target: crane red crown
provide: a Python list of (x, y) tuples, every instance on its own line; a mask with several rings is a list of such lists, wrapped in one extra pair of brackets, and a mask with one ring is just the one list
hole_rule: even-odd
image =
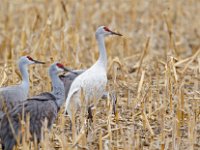
[(55, 64), (57, 65), (57, 67), (61, 68), (65, 67), (60, 63)]
[(28, 59), (32, 61), (33, 61), (33, 58), (29, 56), (27, 56)]
[(108, 27), (104, 27), (104, 30), (108, 32), (112, 32), (111, 31)]

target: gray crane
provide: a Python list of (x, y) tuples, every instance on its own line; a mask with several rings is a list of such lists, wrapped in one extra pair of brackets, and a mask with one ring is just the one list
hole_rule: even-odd
[(29, 78), (28, 69), (28, 65), (35, 64), (44, 64), (44, 62), (42, 62), (35, 60), (29, 56), (23, 56), (19, 58), (18, 65), (20, 72), (22, 76), (22, 80), (21, 84), (4, 87), (0, 88), (0, 118), (4, 113), (4, 108), (6, 108), (9, 110), (18, 103), (24, 100), (26, 100), (29, 92)]
[[(29, 115), (30, 113), (30, 132), (32, 136), (32, 138), (35, 134), (38, 142), (39, 143), (41, 139), (41, 129), (43, 125), (43, 123), (47, 118), (47, 127), (50, 129), (56, 118), (61, 105), (64, 103), (65, 99), (65, 90), (63, 82), (60, 79), (57, 74), (60, 72), (66, 71), (70, 71), (69, 69), (64, 67), (61, 63), (55, 63), (50, 66), (49, 71), (49, 75), (51, 79), (52, 83), (52, 92), (46, 92), (30, 98), (20, 104), (16, 106), (9, 112), (3, 116), (0, 126), (0, 136), (4, 150), (12, 150), (13, 146), (17, 144), (12, 131), (11, 128), (8, 118), (9, 117), (13, 127), (14, 131), (17, 136), (21, 135), (21, 130), (20, 117), (24, 116), (24, 120), (27, 120), (25, 119), (28, 113)], [(22, 116), (22, 114), (24, 110), (24, 114)]]

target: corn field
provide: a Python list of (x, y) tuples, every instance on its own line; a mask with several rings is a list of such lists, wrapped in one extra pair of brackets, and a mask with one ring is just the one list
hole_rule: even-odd
[[(21, 79), (17, 66), (17, 61), (20, 56), (25, 55), (47, 62), (45, 65), (33, 66), (29, 68), (30, 78), (30, 90), (29, 97), (38, 94), (42, 92), (51, 91), (51, 84), (47, 70), (51, 63), (58, 61), (73, 69), (88, 69), (97, 59), (99, 54), (95, 36), (95, 32), (98, 26), (104, 25), (115, 31), (121, 33), (123, 37), (116, 37), (106, 38), (106, 46), (108, 58), (107, 74), (108, 78), (107, 90), (111, 93), (115, 93), (117, 98), (115, 114), (112, 112), (113, 107), (111, 99), (104, 100), (100, 100), (93, 112), (94, 115), (93, 122), (88, 122), (86, 115), (76, 116), (71, 123), (68, 116), (64, 114), (64, 106), (60, 111), (57, 120), (50, 131), (46, 128), (43, 129), (43, 139), (41, 142), (41, 149), (48, 150), (69, 150), (73, 149), (104, 150), (200, 150), (200, 1), (196, 0), (115, 0), (111, 1), (107, 0), (84, 0), (80, 1), (72, 0), (0, 0), (0, 85), (5, 86), (19, 83)], [(21, 144), (17, 145), (14, 149), (35, 149), (34, 142), (29, 140), (28, 136), (24, 136)], [(28, 124), (24, 124), (25, 133), (28, 134)]]

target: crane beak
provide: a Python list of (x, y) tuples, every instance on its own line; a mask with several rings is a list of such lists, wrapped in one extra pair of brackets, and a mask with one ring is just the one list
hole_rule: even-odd
[(67, 67), (63, 67), (63, 70), (67, 72), (70, 72), (74, 74), (78, 74), (75, 72), (71, 69)]
[(109, 32), (114, 35), (122, 36), (122, 34), (111, 31)]
[(32, 60), (34, 63), (39, 64), (45, 64), (45, 62), (43, 62), (36, 60)]

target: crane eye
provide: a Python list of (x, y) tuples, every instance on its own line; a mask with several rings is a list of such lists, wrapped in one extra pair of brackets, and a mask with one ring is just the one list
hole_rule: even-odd
[(63, 68), (65, 67), (60, 63), (55, 64), (58, 66), (56, 67)]
[(33, 58), (29, 56), (27, 56), (28, 59), (32, 61), (33, 61)]
[(104, 30), (108, 32), (112, 32), (111, 31), (108, 27), (104, 27)]

